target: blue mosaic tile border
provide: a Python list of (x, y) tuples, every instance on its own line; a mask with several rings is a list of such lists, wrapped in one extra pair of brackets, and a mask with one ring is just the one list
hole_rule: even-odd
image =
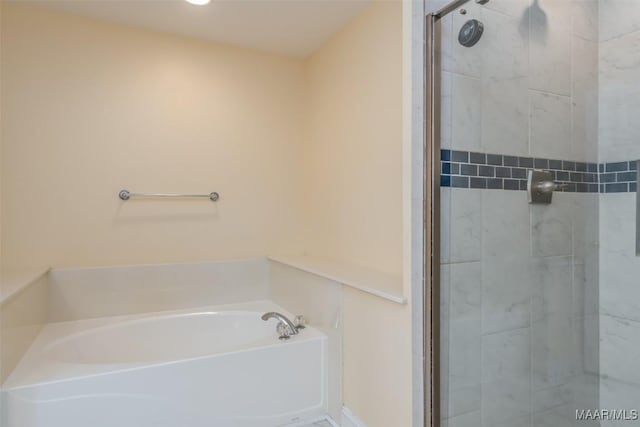
[(624, 162), (604, 163), (599, 165), (599, 173), (600, 193), (606, 193), (631, 192), (636, 192), (637, 188), (637, 161), (626, 161)]
[(591, 163), (562, 160), (512, 156), (474, 152), (450, 150), (441, 150), (441, 187), (512, 190), (524, 191), (527, 187), (527, 169), (546, 169), (552, 172), (554, 181), (560, 184), (566, 184), (566, 188), (558, 191), (569, 192), (595, 193), (636, 192), (637, 183), (637, 161), (606, 163)]

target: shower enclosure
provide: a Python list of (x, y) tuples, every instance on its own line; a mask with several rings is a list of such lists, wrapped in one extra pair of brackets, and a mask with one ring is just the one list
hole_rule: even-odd
[[(463, 427), (509, 427), (628, 426), (640, 424), (640, 258), (636, 257), (637, 165), (640, 152), (640, 2), (635, 0), (463, 0), (455, 1), (427, 1), (426, 36), (426, 100), (425, 207), (426, 225), (425, 302), (431, 315), (425, 319), (427, 364), (426, 404), (432, 426)], [(538, 171), (544, 177), (537, 187), (530, 180), (531, 171)], [(469, 34), (471, 22), (481, 26), (479, 33)]]

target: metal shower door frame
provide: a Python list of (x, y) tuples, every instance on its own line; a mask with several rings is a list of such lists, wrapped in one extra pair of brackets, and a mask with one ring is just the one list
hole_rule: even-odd
[[(424, 338), (423, 343), (424, 367), (424, 413), (425, 427), (441, 427), (440, 328), (440, 192), (440, 153), (441, 149), (440, 128), (440, 22), (443, 17), (471, 0), (454, 0), (439, 10), (425, 15), (425, 137), (423, 170), (424, 180), (424, 243), (425, 253), (423, 277), (424, 282), (423, 291), (424, 314), (423, 318)], [(483, 4), (485, 0), (476, 1)]]

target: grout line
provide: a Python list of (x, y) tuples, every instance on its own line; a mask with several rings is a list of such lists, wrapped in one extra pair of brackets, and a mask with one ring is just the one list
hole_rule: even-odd
[(545, 95), (550, 95), (558, 97), (567, 98), (572, 98), (572, 94), (563, 94), (551, 91), (538, 89), (533, 88), (529, 87), (528, 90), (535, 93)]

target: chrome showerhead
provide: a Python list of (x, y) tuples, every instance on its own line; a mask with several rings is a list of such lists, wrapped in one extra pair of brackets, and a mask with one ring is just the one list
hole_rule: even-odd
[(479, 21), (475, 19), (471, 19), (464, 24), (460, 30), (458, 37), (458, 40), (461, 45), (467, 47), (471, 47), (475, 45), (480, 39), (483, 33), (484, 29), (484, 25)]

